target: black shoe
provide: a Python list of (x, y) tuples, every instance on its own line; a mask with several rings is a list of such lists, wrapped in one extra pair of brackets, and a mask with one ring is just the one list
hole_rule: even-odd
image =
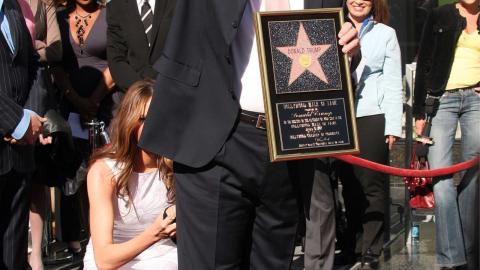
[(346, 252), (342, 252), (338, 254), (335, 254), (334, 265), (340, 266), (347, 265), (352, 265), (356, 263), (355, 255), (351, 255), (344, 253)]
[(372, 253), (370, 249), (369, 249), (365, 255), (361, 257), (361, 268), (359, 269), (366, 270), (377, 269), (379, 264), (379, 255), (376, 255)]
[(70, 247), (68, 247), (65, 251), (70, 254), (74, 256), (73, 257), (74, 260), (79, 258), (83, 259), (83, 258), (85, 251), (82, 247), (78, 248), (78, 249)]

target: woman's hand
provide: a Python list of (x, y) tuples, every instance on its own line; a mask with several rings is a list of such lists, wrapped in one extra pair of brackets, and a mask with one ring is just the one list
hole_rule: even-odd
[(417, 135), (418, 136), (422, 136), (425, 125), (425, 120), (423, 119), (416, 119), (415, 122), (415, 131)]
[(391, 150), (392, 150), (393, 144), (395, 143), (396, 139), (396, 137), (392, 135), (387, 135), (386, 138), (385, 144), (386, 142), (388, 145), (388, 149)]
[(169, 212), (165, 218), (161, 215), (160, 214), (152, 225), (151, 228), (153, 231), (153, 233), (158, 240), (166, 238), (175, 236), (176, 234), (176, 223), (174, 223), (175, 218), (176, 216), (170, 214), (175, 214), (175, 206), (167, 208), (167, 212)]
[(162, 217), (166, 218), (169, 217), (173, 220), (177, 219), (176, 218), (176, 206), (174, 205), (170, 205), (172, 206), (167, 207), (164, 212), (164, 216)]
[(164, 212), (163, 217), (164, 220), (171, 220), (172, 222), (171, 224), (175, 227), (173, 231), (169, 233), (170, 238), (171, 237), (174, 237), (176, 234), (176, 206), (174, 205), (170, 205), (172, 206), (167, 207)]

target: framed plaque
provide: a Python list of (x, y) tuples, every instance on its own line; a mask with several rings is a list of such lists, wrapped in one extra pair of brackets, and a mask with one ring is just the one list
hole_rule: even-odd
[(343, 54), (339, 45), (337, 35), (343, 22), (343, 12), (339, 7), (330, 9), (314, 9), (298, 11), (260, 12), (256, 14), (255, 21), (266, 116), (270, 156), (271, 161), (277, 161), (312, 158), (342, 154), (358, 153), (359, 149), (353, 102), (353, 98), (348, 57)]

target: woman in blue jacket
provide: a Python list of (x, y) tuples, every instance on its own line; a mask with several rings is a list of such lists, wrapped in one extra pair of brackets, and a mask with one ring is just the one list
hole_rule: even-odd
[[(390, 150), (397, 137), (401, 136), (402, 124), (402, 86), (401, 57), (400, 50), (395, 30), (385, 24), (388, 19), (388, 7), (384, 0), (347, 0), (348, 17), (355, 26), (359, 34), (362, 57), (362, 62), (357, 69), (357, 86), (355, 90), (355, 103), (356, 117), (360, 146), (360, 157), (383, 164), (387, 164)], [(347, 220), (347, 230), (345, 236), (344, 251), (347, 258), (357, 258), (366, 267), (376, 268), (378, 261), (378, 257), (382, 251), (384, 230), (384, 210), (387, 198), (384, 189), (387, 178), (385, 174), (367, 169), (346, 164), (342, 164), (342, 169), (338, 171), (343, 184), (343, 194), (345, 201)]]

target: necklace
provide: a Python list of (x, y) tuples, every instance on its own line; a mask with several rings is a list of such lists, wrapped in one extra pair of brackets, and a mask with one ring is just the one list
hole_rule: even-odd
[(80, 52), (83, 56), (83, 47), (85, 42), (84, 35), (86, 31), (85, 29), (89, 24), (89, 22), (92, 17), (91, 13), (87, 13), (87, 14), (82, 16), (78, 13), (76, 9), (75, 10), (75, 20), (76, 34), (78, 39), (80, 50)]

